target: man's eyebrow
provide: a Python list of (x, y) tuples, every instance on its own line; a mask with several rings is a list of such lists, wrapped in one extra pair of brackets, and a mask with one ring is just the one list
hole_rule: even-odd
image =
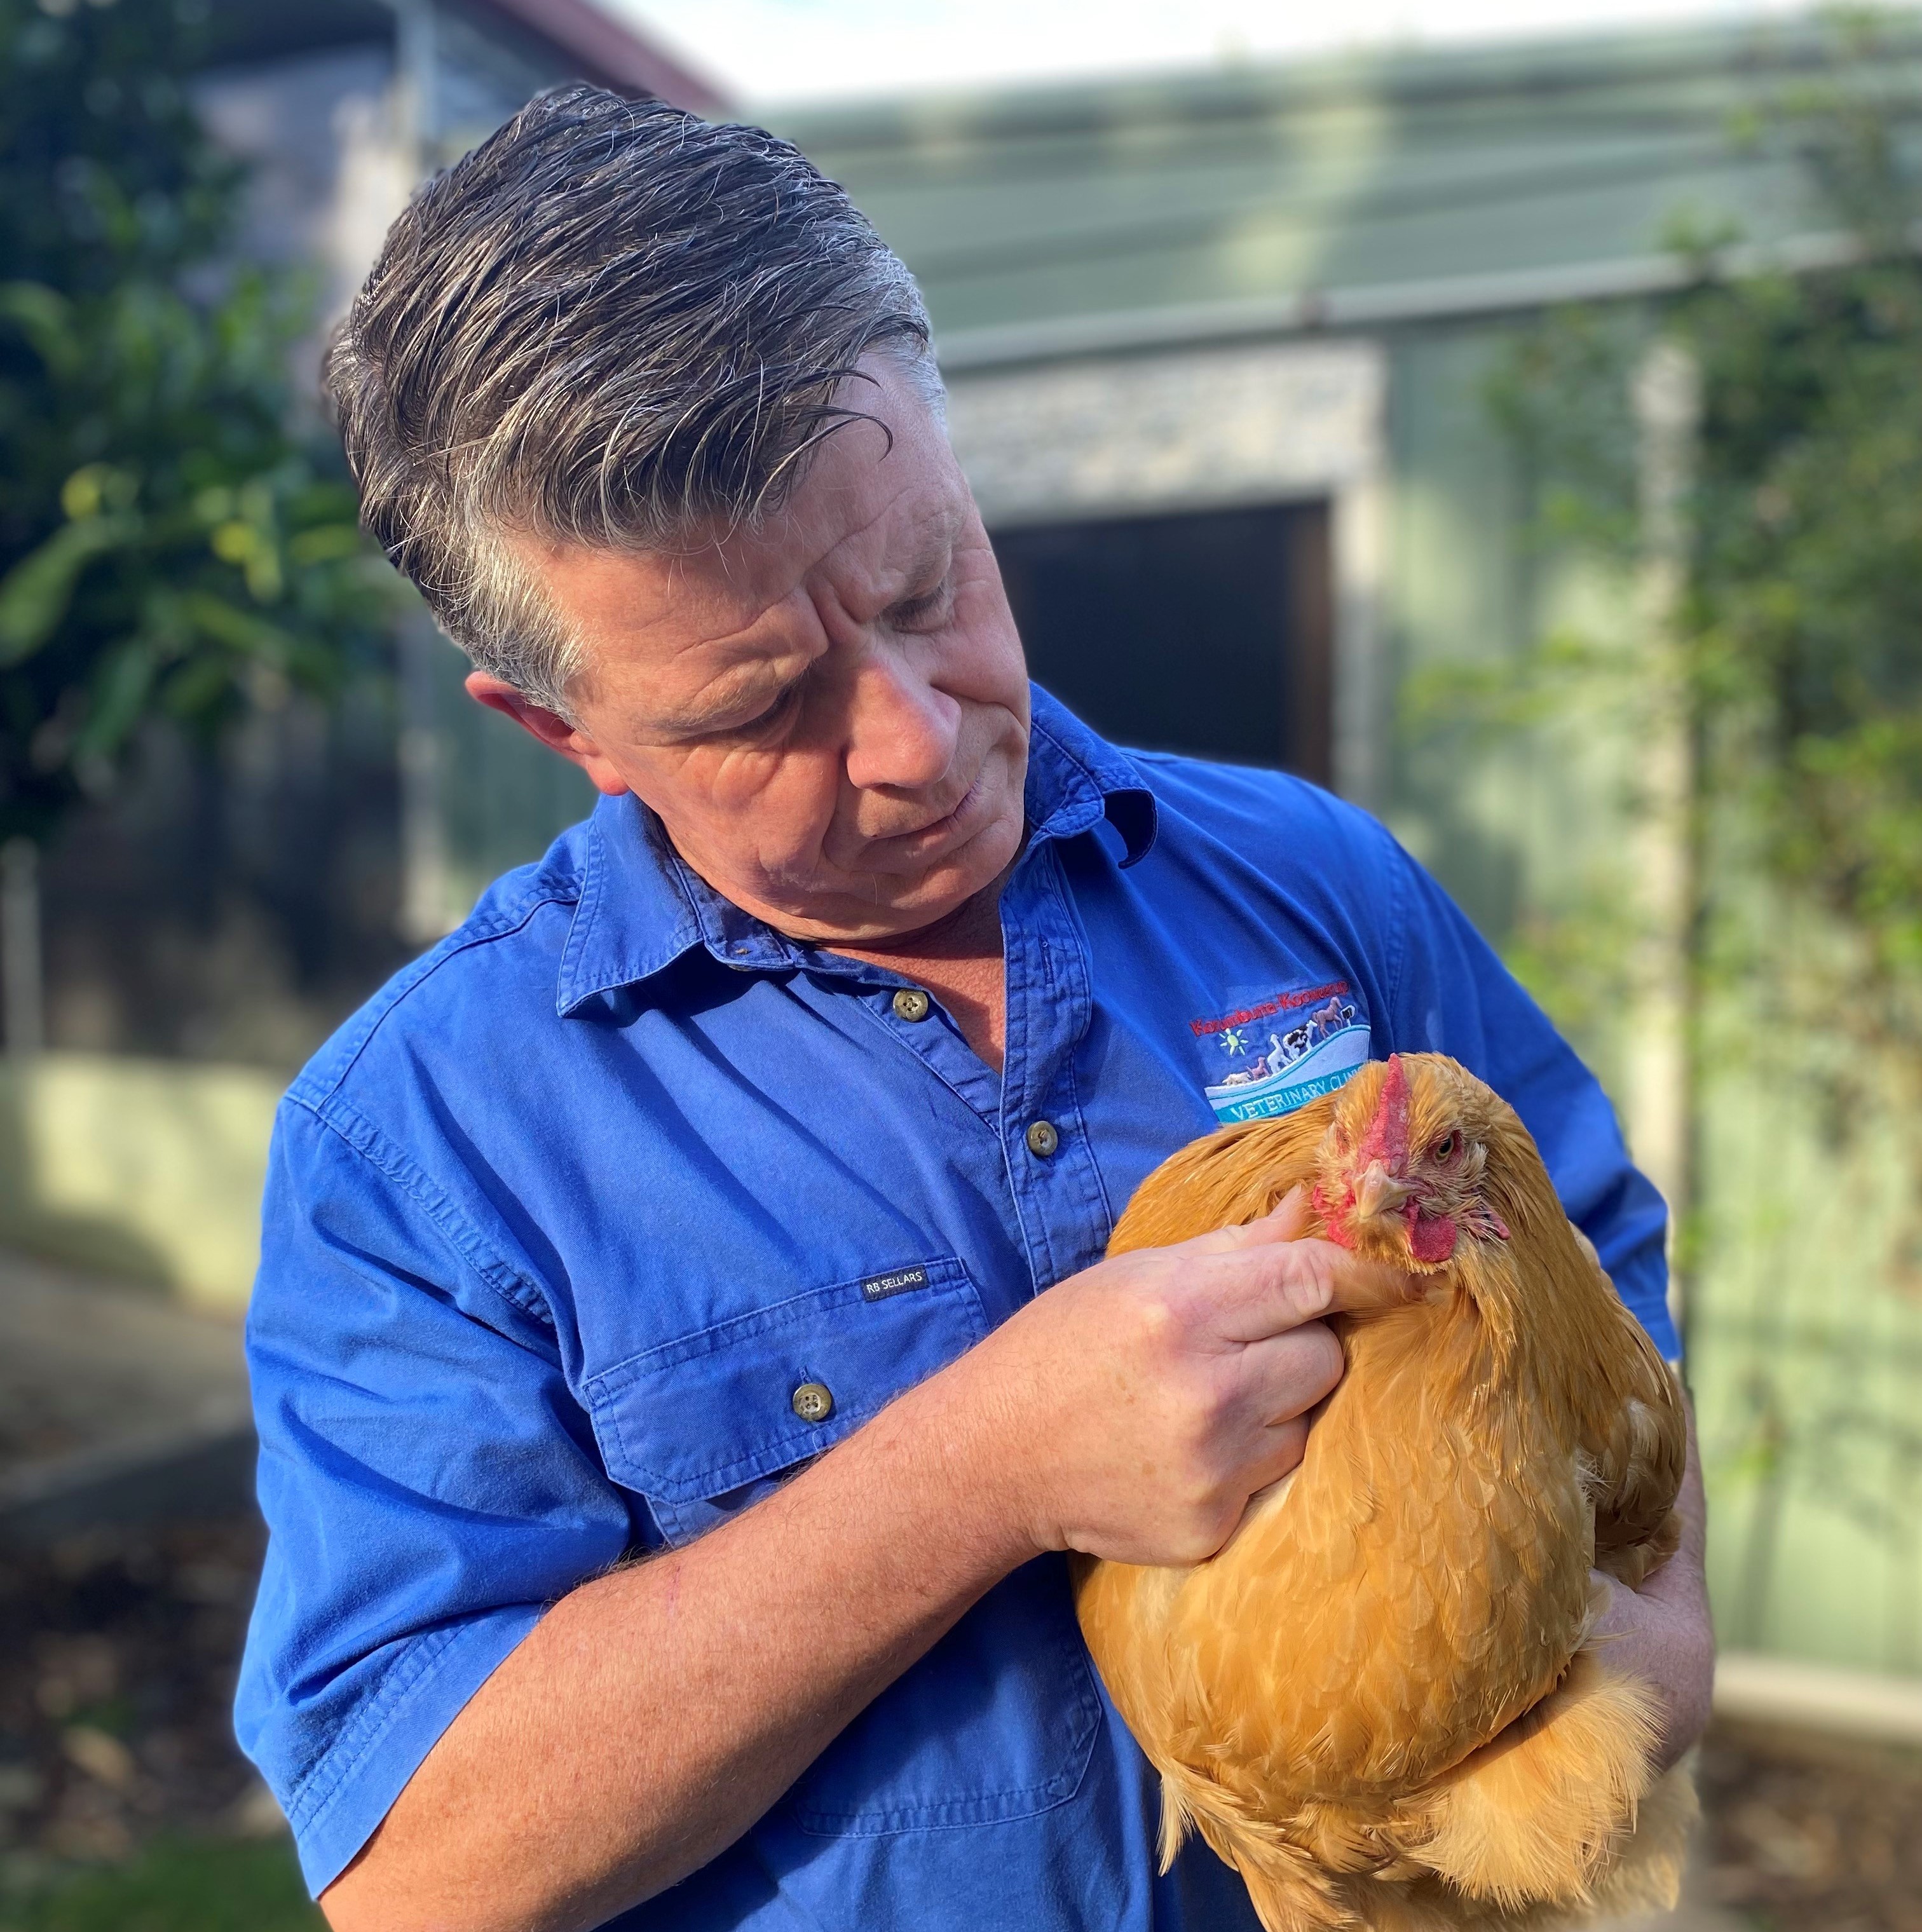
[(938, 570), (942, 575), (951, 562), (961, 520), (958, 512), (944, 514), (923, 535), (911, 566), (904, 574), (904, 590), (891, 602), (896, 604), (926, 594), (926, 589), (917, 589)]
[(710, 728), (715, 722), (737, 710), (743, 703), (765, 692), (770, 698), (792, 680), (780, 675), (779, 667), (771, 659), (759, 658), (731, 667), (704, 688), (719, 694), (695, 700), (677, 711), (662, 715), (657, 721), (661, 728), (672, 732), (694, 734)]

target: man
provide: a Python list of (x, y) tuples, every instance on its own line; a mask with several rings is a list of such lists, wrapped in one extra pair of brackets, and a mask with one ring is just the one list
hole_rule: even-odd
[[(1074, 1625), (1063, 1552), (1185, 1564), (1220, 1546), (1251, 1494), (1292, 1467), (1341, 1357), (1320, 1316), (1361, 1287), (1352, 1258), (1300, 1233), (1299, 1214), (1105, 1264), (1113, 1217), (1152, 1164), (1215, 1122), (1224, 1034), (1333, 1010), (1352, 1053), (1433, 1046), (1475, 1065), (1516, 1102), (1622, 1291), (1665, 1347), (1659, 1200), (1629, 1166), (1601, 1093), (1438, 890), (1371, 820), (1292, 779), (1113, 751), (1029, 685), (989, 543), (945, 438), (918, 295), (841, 192), (772, 137), (578, 88), (545, 98), (425, 191), (398, 223), (334, 351), (329, 375), (371, 525), (475, 662), (469, 689), (584, 770), (604, 796), (592, 820), (487, 892), (465, 926), (351, 1021), (294, 1084), (278, 1124), (251, 1337), (272, 1544), (240, 1691), (239, 1727), (293, 1822), (308, 1875), (340, 1932), (596, 1927), (1233, 1928), (1252, 1923), (1238, 1881), (1198, 1846), (1158, 1876), (1154, 1781), (1092, 1675)], [(1662, 1686), (1677, 1754), (1703, 1722), (1709, 1657), (1697, 1535), (1647, 1595), (1615, 1595), (1620, 1654)]]

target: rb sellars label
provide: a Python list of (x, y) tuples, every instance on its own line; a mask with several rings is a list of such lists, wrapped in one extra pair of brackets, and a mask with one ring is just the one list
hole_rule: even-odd
[(929, 1279), (926, 1267), (914, 1266), (865, 1279), (860, 1283), (863, 1299), (872, 1302), (925, 1286)]

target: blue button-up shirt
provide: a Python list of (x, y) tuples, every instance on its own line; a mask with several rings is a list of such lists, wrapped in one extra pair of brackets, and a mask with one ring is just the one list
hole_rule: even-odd
[[(294, 1084), (278, 1120), (249, 1336), (271, 1543), (239, 1693), (239, 1734), (286, 1810), (316, 1890), (344, 1869), (463, 1704), (559, 1596), (633, 1550), (680, 1543), (731, 1516), (1056, 1282), (1098, 1261), (1119, 1211), (1153, 1165), (1218, 1122), (1287, 1110), (1396, 1048), (1451, 1052), (1512, 1100), (1538, 1139), (1564, 1202), (1665, 1354), (1662, 1202), (1630, 1165), (1602, 1092), (1440, 889), (1371, 818), (1290, 777), (1113, 750), (1038, 691), (1026, 801), (1030, 836), (1004, 893), (1007, 1053), (997, 1078), (938, 1008), (917, 1022), (893, 1006), (898, 976), (782, 937), (707, 889), (631, 798), (605, 801), (539, 862), (500, 880), (461, 928), (351, 1020)], [(1239, 1884), (1198, 1844), (1157, 1876), (1155, 1782), (1089, 1666), (1059, 1557), (1013, 1574), (848, 1726), (742, 1841), (622, 1924), (654, 1928), (1194, 1928), (1253, 1926)], [(832, 1392), (827, 1415), (794, 1394), (812, 1382)], [(1045, 1155), (1027, 1137), (1043, 1120), (1059, 1137)]]

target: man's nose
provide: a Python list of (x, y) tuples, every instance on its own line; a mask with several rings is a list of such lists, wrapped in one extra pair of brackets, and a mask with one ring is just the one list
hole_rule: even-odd
[(958, 704), (896, 658), (876, 653), (863, 664), (854, 681), (845, 763), (848, 781), (860, 789), (923, 790), (939, 782), (951, 769), (957, 748), (960, 712)]

